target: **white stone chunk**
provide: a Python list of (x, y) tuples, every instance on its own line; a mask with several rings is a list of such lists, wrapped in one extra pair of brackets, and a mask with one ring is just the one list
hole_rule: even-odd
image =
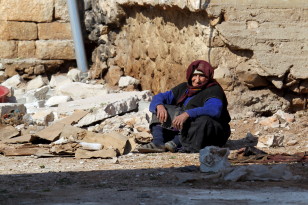
[(71, 97), (69, 96), (54, 96), (50, 98), (46, 101), (45, 105), (49, 107), (56, 106), (60, 105), (59, 104), (67, 102), (71, 100)]
[(283, 146), (284, 136), (279, 134), (276, 134), (272, 135), (260, 136), (258, 139), (257, 147), (261, 148), (268, 147), (281, 147)]
[(38, 89), (34, 91), (34, 97), (38, 100), (45, 100), (46, 98), (46, 94), (47, 94), (49, 90), (49, 86), (43, 86), (45, 87), (38, 88)]
[(214, 146), (209, 146), (200, 150), (200, 154), (199, 158), (200, 162), (200, 171), (203, 172), (219, 172), (224, 170), (230, 167), (230, 163), (228, 161), (228, 156), (230, 152), (228, 148), (221, 148)]
[(50, 83), (49, 81), (49, 86), (53, 88), (59, 86), (61, 86), (67, 83), (71, 83), (73, 81), (70, 78), (64, 75), (53, 75), (51, 78)]
[(32, 116), (33, 121), (38, 125), (42, 125), (47, 126), (50, 121), (51, 123), (54, 119), (54, 115), (52, 111), (50, 110), (42, 110), (44, 111), (39, 111), (37, 112), (33, 115)]
[(10, 87), (17, 88), (19, 84), (20, 85), (22, 81), (22, 79), (18, 74), (16, 75), (15, 75), (11, 77), (2, 83), (1, 85), (8, 87)]
[(38, 76), (30, 81), (28, 83), (26, 88), (27, 90), (31, 90), (40, 88), (45, 85), (45, 83), (42, 77), (43, 76), (38, 75), (40, 76)]
[(81, 71), (77, 69), (72, 69), (67, 73), (67, 77), (70, 79), (74, 82), (80, 82), (81, 80)]
[(68, 83), (56, 88), (56, 90), (58, 94), (71, 96), (72, 99), (76, 100), (80, 99), (84, 99), (90, 97), (103, 95), (108, 93), (108, 92), (107, 88), (103, 85), (94, 85), (77, 82), (71, 82), (73, 83)]
[(119, 84), (119, 87), (126, 87), (130, 85), (137, 85), (141, 82), (139, 80), (134, 78), (130, 76), (125, 76), (121, 77), (118, 84)]

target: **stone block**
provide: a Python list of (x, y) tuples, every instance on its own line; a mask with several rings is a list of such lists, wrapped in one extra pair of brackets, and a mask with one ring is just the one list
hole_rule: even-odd
[(284, 136), (279, 134), (274, 134), (272, 135), (260, 136), (258, 139), (257, 147), (263, 148), (276, 147), (281, 147), (283, 146)]
[(37, 0), (2, 0), (1, 4), (5, 7), (4, 11), (6, 14), (6, 20), (13, 21), (24, 21), (43, 22), (48, 22), (52, 21), (53, 16), (54, 2), (53, 0), (43, 0), (45, 1)]
[(33, 41), (18, 41), (18, 58), (34, 58), (35, 56), (35, 42)]
[(17, 44), (16, 41), (1, 41), (0, 39), (0, 48), (6, 48), (4, 49), (0, 49), (0, 58), (9, 58), (9, 59), (13, 58), (17, 58), (18, 54)]
[(70, 79), (74, 82), (80, 82), (81, 80), (81, 71), (77, 69), (72, 69), (67, 73), (67, 77)]
[(7, 40), (33, 40), (37, 39), (37, 26), (35, 23), (29, 22), (24, 22), (4, 21), (0, 21), (0, 39)]
[(20, 85), (22, 83), (22, 79), (19, 75), (15, 75), (9, 78), (0, 85), (2, 85), (8, 87), (17, 88), (19, 84)]
[(34, 134), (37, 136), (41, 138), (52, 142), (58, 139), (59, 139), (60, 136), (63, 130), (64, 130), (65, 124), (59, 123), (55, 123), (51, 125), (40, 131)]
[(40, 41), (36, 41), (36, 57), (40, 59), (63, 59), (70, 60), (75, 59), (75, 54), (73, 41), (69, 40), (47, 40), (49, 41), (42, 40), (38, 40)]
[(49, 83), (49, 84), (52, 88), (62, 86), (67, 83), (72, 83), (72, 80), (66, 76), (62, 75), (53, 75), (51, 78), (50, 82)]
[(69, 96), (53, 96), (47, 100), (45, 104), (45, 105), (49, 107), (58, 106), (59, 104), (67, 102), (71, 100), (71, 97)]
[(57, 40), (55, 39), (62, 40), (70, 40), (72, 39), (71, 32), (71, 28), (69, 23), (53, 22), (51, 23), (39, 23), (38, 26), (38, 38), (41, 40)]
[(33, 114), (35, 115), (32, 115), (32, 120), (38, 125), (40, 125), (47, 126), (49, 122), (55, 121), (54, 120), (54, 115), (52, 111), (50, 110), (41, 110), (43, 111), (38, 111)]
[(126, 87), (130, 85), (137, 85), (141, 82), (139, 80), (134, 78), (130, 76), (124, 76), (120, 77), (120, 79), (118, 85), (119, 83), (119, 87)]
[(19, 103), (0, 103), (0, 117), (1, 117), (5, 114), (18, 113), (23, 115), (26, 114), (26, 108), (23, 104)]
[(122, 75), (124, 74), (121, 68), (117, 66), (113, 66), (109, 68), (107, 73), (105, 79), (107, 83), (113, 86), (117, 85)]
[(68, 22), (70, 20), (69, 18), (69, 14), (68, 10), (67, 1), (65, 0), (55, 0), (55, 18), (60, 21)]
[(26, 89), (29, 90), (36, 89), (40, 88), (46, 84), (43, 79), (42, 76), (38, 75), (40, 76), (38, 76), (32, 80), (28, 82), (27, 87)]

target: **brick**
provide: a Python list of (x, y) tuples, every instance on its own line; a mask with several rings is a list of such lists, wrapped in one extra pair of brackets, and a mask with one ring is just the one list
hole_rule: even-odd
[(36, 57), (40, 59), (69, 59), (67, 60), (75, 59), (75, 57), (73, 41), (69, 40), (38, 40), (40, 41), (36, 41)]
[(39, 0), (2, 0), (0, 7), (3, 9), (4, 15), (5, 17), (6, 15), (6, 20), (15, 21), (23, 21), (44, 22), (51, 22), (53, 19), (54, 0), (43, 0), (45, 1)]
[(55, 0), (55, 17), (57, 20), (65, 22), (69, 22), (69, 16), (67, 2), (66, 0)]
[(19, 41), (18, 44), (18, 58), (34, 58), (35, 56), (35, 42), (33, 41)]
[(70, 24), (68, 23), (52, 22), (54, 23), (42, 23), (38, 24), (38, 36), (40, 40), (49, 40), (47, 39), (53, 40), (57, 40), (55, 39), (62, 40), (68, 40), (72, 39), (71, 32)]
[(33, 40), (37, 39), (37, 26), (35, 23), (29, 22), (24, 22), (4, 21), (0, 21), (0, 39), (5, 40)]
[(0, 58), (16, 58), (17, 56), (17, 43), (14, 41), (0, 41)]

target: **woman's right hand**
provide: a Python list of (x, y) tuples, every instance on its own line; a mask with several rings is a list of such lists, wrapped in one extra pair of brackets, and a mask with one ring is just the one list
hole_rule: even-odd
[(157, 113), (157, 117), (160, 123), (163, 123), (167, 121), (167, 115), (168, 115), (167, 111), (164, 106), (165, 105), (160, 105), (162, 104), (158, 105), (157, 105), (156, 109)]

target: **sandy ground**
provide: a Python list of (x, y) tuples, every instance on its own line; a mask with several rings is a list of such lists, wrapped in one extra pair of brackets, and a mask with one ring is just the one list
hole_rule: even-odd
[[(0, 154), (0, 204), (107, 204), (213, 204), (307, 204), (308, 198), (308, 163), (288, 163), (293, 175), (300, 176), (300, 179), (288, 181), (251, 181), (231, 182), (218, 179), (205, 180), (201, 178), (208, 174), (199, 172), (199, 154), (166, 153), (148, 154), (132, 153), (112, 159), (76, 159), (69, 157), (36, 158), (32, 156), (6, 157)], [(258, 132), (262, 135), (276, 133), (284, 133), (286, 144), (291, 141), (290, 145), (273, 148), (266, 148), (262, 150), (272, 153), (293, 153), (307, 151), (307, 124), (308, 120), (306, 115), (296, 116), (296, 121), (287, 128), (264, 129), (256, 122), (256, 118), (237, 120), (233, 120), (231, 124), (233, 132), (227, 146), (234, 151), (247, 145), (246, 132), (254, 133)], [(240, 164), (231, 164), (235, 167)]]

